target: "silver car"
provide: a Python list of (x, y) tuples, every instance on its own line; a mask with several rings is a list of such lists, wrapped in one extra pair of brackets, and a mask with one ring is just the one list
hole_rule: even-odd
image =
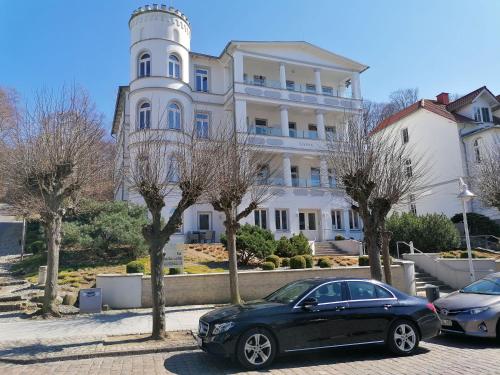
[(456, 333), (474, 336), (483, 337), (500, 338), (500, 273), (496, 273), (488, 275), (484, 278), (474, 282), (460, 290), (452, 293), (445, 297), (438, 299), (434, 303), (442, 324), (442, 332), (449, 333)]

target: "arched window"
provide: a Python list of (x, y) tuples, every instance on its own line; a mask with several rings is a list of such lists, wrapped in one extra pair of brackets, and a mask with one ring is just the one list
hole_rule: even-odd
[(170, 55), (169, 58), (168, 66), (169, 76), (175, 78), (180, 79), (181, 70), (180, 69), (180, 59), (175, 55)]
[(168, 106), (168, 127), (169, 129), (180, 130), (181, 128), (181, 110), (178, 104), (174, 103), (170, 103)]
[(474, 156), (476, 164), (477, 163), (481, 163), (481, 158), (480, 143), (480, 139), (476, 139), (473, 144)]
[(139, 115), (138, 117), (139, 121), (138, 125), (139, 129), (149, 129), (151, 126), (151, 107), (150, 103), (146, 102), (145, 102), (140, 105), (139, 110)]
[(412, 168), (412, 164), (411, 159), (407, 159), (405, 163), (406, 165), (406, 175), (408, 178), (412, 177), (413, 173)]
[(138, 77), (143, 77), (152, 75), (151, 74), (151, 58), (149, 53), (143, 53), (140, 57), (138, 63)]

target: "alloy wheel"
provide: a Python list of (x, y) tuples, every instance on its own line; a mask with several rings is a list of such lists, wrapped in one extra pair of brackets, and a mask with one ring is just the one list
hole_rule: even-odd
[(267, 362), (267, 361), (271, 355), (271, 351), (272, 349), (270, 340), (267, 336), (261, 333), (255, 333), (248, 338), (245, 343), (244, 347), (244, 351), (245, 357), (250, 364), (255, 365), (261, 365)]
[(397, 326), (394, 331), (394, 341), (399, 350), (403, 352), (409, 352), (413, 350), (417, 342), (417, 337), (416, 333), (412, 327), (406, 323), (402, 323)]

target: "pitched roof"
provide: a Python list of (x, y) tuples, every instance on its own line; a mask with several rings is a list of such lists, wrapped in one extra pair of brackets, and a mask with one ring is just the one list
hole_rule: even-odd
[(473, 120), (465, 116), (459, 114), (453, 113), (447, 110), (447, 105), (441, 104), (434, 100), (422, 99), (398, 112), (388, 117), (378, 124), (373, 131), (373, 133), (381, 130), (391, 125), (405, 117), (406, 117), (420, 109), (424, 109), (446, 118), (455, 122), (473, 122)]
[(446, 106), (447, 110), (452, 112), (455, 111), (460, 108), (473, 102), (476, 98), (479, 95), (485, 90), (494, 98), (498, 100), (498, 97), (494, 97), (496, 96), (485, 86), (483, 86), (465, 95), (450, 103)]

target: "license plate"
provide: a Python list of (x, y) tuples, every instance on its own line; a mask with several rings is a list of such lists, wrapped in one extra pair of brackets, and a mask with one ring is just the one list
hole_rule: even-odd
[(198, 336), (196, 337), (197, 345), (200, 347), (202, 347), (203, 343), (202, 338)]
[(447, 319), (442, 319), (441, 322), (443, 326), (452, 326), (452, 321)]

